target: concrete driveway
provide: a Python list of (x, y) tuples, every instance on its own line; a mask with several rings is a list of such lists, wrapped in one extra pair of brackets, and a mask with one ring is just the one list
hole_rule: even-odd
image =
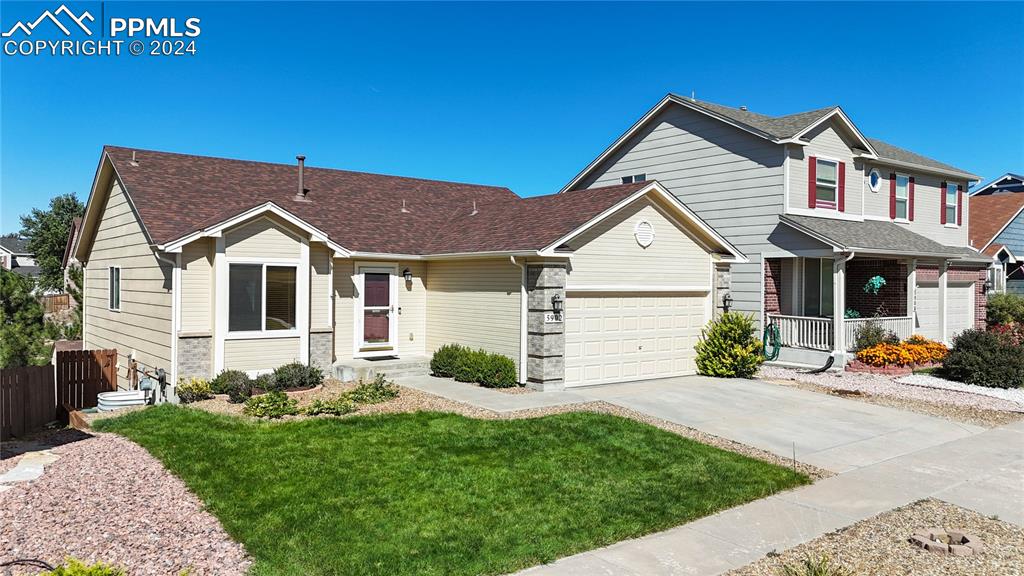
[(574, 394), (594, 400), (602, 400), (788, 457), (795, 455), (798, 460), (835, 472), (845, 472), (981, 433), (983, 428), (920, 414), (758, 381), (692, 376), (659, 380), (571, 389)]

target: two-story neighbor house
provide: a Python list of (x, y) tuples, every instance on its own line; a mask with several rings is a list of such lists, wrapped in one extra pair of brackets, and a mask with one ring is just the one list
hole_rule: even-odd
[[(915, 332), (948, 343), (958, 331), (984, 322), (984, 286), (986, 259), (969, 245), (967, 228), (971, 217), (966, 191), (976, 175), (864, 135), (838, 106), (775, 117), (668, 94), (563, 188), (567, 191), (655, 179), (749, 257), (749, 262), (731, 265), (731, 276), (719, 274), (719, 283), (729, 283), (732, 307), (777, 324), (785, 347), (821, 350), (824, 354), (798, 354), (808, 363), (824, 360), (828, 353), (843, 358), (859, 327), (869, 317), (880, 317), (884, 325), (904, 339)], [(876, 275), (886, 280), (876, 294), (863, 288)]]
[(989, 274), (993, 290), (1024, 295), (1024, 176), (1009, 173), (992, 181), (972, 193), (971, 202), (977, 212), (986, 216), (970, 221), (970, 239), (973, 247), (992, 259)]

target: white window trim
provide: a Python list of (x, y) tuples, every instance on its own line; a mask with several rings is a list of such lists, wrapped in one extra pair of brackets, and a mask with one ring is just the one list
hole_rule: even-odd
[[(357, 292), (353, 299), (353, 358), (367, 358), (398, 355), (398, 315), (397, 311), (399, 307), (398, 264), (386, 262), (353, 262), (353, 284)], [(390, 344), (371, 347), (365, 346), (363, 340), (363, 327), (364, 275), (366, 271), (375, 272), (390, 272), (391, 312), (389, 318), (389, 327), (391, 339)]]
[[(228, 294), (227, 302), (228, 308), (228, 326), (225, 336), (225, 340), (298, 337), (300, 333), (298, 326), (300, 309), (299, 276), (300, 264), (299, 260), (268, 260), (234, 257), (227, 257), (228, 277), (228, 284), (227, 288)], [(261, 275), (262, 285), (261, 298), (261, 330), (250, 330), (234, 331), (230, 330), (230, 269), (231, 265), (257, 265), (262, 266)], [(296, 327), (288, 330), (266, 330), (267, 267), (290, 267), (295, 269), (296, 279), (296, 299), (295, 303), (296, 321)]]
[[(947, 182), (945, 187), (942, 191), (943, 210), (947, 212), (945, 225), (944, 226), (948, 228), (958, 228), (961, 226), (958, 222), (958, 215), (957, 202), (959, 194), (958, 184), (954, 182)], [(954, 191), (952, 204), (949, 203), (949, 199), (948, 190), (951, 185)], [(948, 214), (950, 206), (953, 210), (953, 217), (951, 223)]]
[[(120, 312), (122, 299), (121, 296), (122, 291), (121, 286), (123, 279), (120, 266), (108, 266), (108, 311)], [(113, 300), (115, 295), (113, 291), (113, 278), (115, 269), (117, 273), (117, 282), (116, 305), (114, 307)]]
[(905, 196), (902, 199), (905, 204), (905, 212), (906, 216), (901, 218), (898, 215), (891, 219), (893, 222), (900, 223), (910, 223), (909, 216), (910, 212), (910, 187), (911, 175), (900, 173), (895, 173), (895, 184), (894, 188), (895, 192), (895, 203), (897, 207), (897, 215), (900, 200), (899, 191), (899, 178), (906, 178)]
[[(815, 156), (815, 210), (823, 210), (831, 212), (839, 212), (839, 167), (841, 160), (834, 158), (823, 156)], [(832, 185), (834, 192), (835, 201), (818, 200), (817, 196), (817, 186), (823, 186), (828, 187), (828, 184), (820, 184), (818, 180), (818, 167), (817, 163), (821, 161), (835, 165), (835, 184)], [(823, 201), (826, 205), (821, 205)]]
[[(867, 179), (866, 178), (869, 189), (874, 193), (877, 193), (881, 190), (883, 179), (881, 172), (878, 168), (873, 168), (868, 172)], [(878, 182), (874, 185), (871, 184), (871, 175), (874, 174), (878, 176)]]

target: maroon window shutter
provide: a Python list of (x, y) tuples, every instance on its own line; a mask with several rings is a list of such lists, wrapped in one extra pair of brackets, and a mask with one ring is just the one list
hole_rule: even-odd
[(963, 186), (958, 184), (957, 187), (957, 220), (956, 224), (961, 226), (962, 222), (963, 196)]
[(947, 182), (941, 182), (940, 195), (940, 224), (947, 224), (946, 217), (946, 196)]
[(839, 162), (838, 167), (838, 177), (837, 196), (838, 212), (845, 212), (845, 162)]
[(915, 191), (915, 180), (914, 176), (909, 178), (908, 201), (908, 219), (912, 222), (914, 219), (914, 213)]
[(808, 170), (808, 207), (812, 209), (816, 207), (816, 157), (810, 155), (809, 159)]
[(896, 219), (896, 174), (891, 172), (890, 177), (890, 219)]

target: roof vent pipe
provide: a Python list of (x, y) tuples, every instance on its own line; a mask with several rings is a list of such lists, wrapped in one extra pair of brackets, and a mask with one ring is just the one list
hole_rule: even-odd
[(742, 111), (746, 111), (748, 110), (747, 106), (743, 105), (741, 105), (739, 109)]
[(480, 211), (478, 211), (476, 202), (474, 199), (473, 204), (473, 210), (470, 215), (473, 216), (475, 216)]
[(309, 201), (307, 197), (308, 191), (304, 185), (304, 165), (305, 155), (297, 155), (296, 158), (298, 162), (298, 188), (294, 200), (307, 202)]

